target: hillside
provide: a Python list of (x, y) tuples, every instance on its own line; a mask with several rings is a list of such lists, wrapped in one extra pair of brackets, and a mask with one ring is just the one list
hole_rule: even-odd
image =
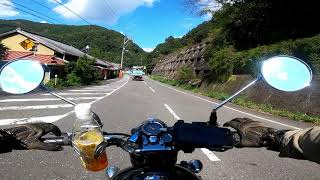
[[(83, 48), (87, 45), (91, 47), (89, 54), (98, 58), (116, 63), (120, 63), (123, 38), (124, 37), (121, 33), (98, 26), (89, 26), (85, 25), (81, 26), (67, 25), (56, 25), (50, 24), (40, 23), (24, 20), (0, 20), (0, 34), (14, 29), (20, 27), (25, 30), (28, 31), (51, 38), (58, 41), (71, 45), (79, 49)], [(124, 64), (125, 66), (141, 64), (141, 62), (145, 60), (146, 53), (137, 45), (133, 43), (130, 43), (127, 48), (129, 51), (125, 55), (125, 59)]]
[[(204, 58), (210, 69), (210, 76), (215, 78), (211, 80), (226, 81), (233, 74), (239, 74), (248, 73), (253, 74), (258, 72), (256, 68), (263, 56), (265, 58), (273, 55), (282, 54), (292, 55), (302, 59), (311, 66), (315, 74), (320, 74), (320, 62), (319, 51), (320, 35), (320, 26), (314, 26), (314, 22), (317, 22), (318, 12), (315, 2), (302, 4), (298, 1), (291, 2), (272, 0), (247, 0), (239, 1), (235, 0), (227, 1), (222, 0), (222, 8), (214, 12), (212, 20), (203, 23), (198, 26), (181, 38), (168, 37), (164, 43), (158, 45), (150, 55), (152, 59), (152, 64), (156, 64), (160, 60), (164, 60), (166, 55), (180, 50), (186, 47), (191, 47), (202, 41), (209, 41), (209, 45), (205, 49)], [(194, 1), (195, 7), (199, 1)]]
[(201, 42), (205, 40), (210, 40), (215, 30), (214, 25), (212, 21), (206, 21), (204, 22), (188, 32), (187, 34), (180, 38), (175, 38), (171, 36), (170, 36), (166, 39), (164, 43), (158, 44), (156, 47), (150, 54), (151, 57), (157, 57), (161, 55), (166, 55), (171, 53), (184, 47), (193, 45)]

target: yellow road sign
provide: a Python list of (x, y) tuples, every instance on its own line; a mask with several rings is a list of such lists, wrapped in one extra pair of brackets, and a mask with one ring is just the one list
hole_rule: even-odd
[(31, 39), (27, 39), (19, 43), (25, 50), (27, 50), (33, 47), (34, 45), (33, 41)]

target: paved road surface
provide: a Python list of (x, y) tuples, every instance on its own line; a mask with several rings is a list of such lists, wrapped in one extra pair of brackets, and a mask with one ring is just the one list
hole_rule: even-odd
[[(126, 77), (118, 81), (111, 81), (105, 85), (85, 88), (59, 91), (65, 96), (79, 102), (93, 102), (93, 109), (98, 114), (105, 124), (104, 129), (113, 132), (130, 132), (130, 128), (134, 127), (151, 116), (159, 118), (168, 124), (173, 125), (176, 120), (181, 118), (188, 122), (197, 121), (207, 121), (209, 114), (214, 104), (211, 99), (181, 91), (146, 78), (145, 81), (133, 81)], [(268, 151), (263, 148), (253, 149), (234, 149), (224, 152), (211, 152), (205, 149), (198, 149), (192, 154), (179, 153), (179, 160), (199, 159), (204, 163), (204, 168), (200, 175), (205, 179), (309, 179), (320, 179), (320, 166), (312, 162), (283, 158), (278, 158), (276, 152)], [(85, 171), (71, 148), (67, 147), (62, 152), (28, 151), (17, 151), (0, 155), (0, 179), (105, 179), (103, 172), (93, 173)], [(71, 131), (75, 118), (72, 112), (73, 108), (67, 104), (48, 95), (41, 93), (19, 96), (0, 96), (0, 126), (5, 127), (12, 123), (34, 122), (41, 120), (56, 123), (63, 131)], [(228, 105), (219, 111), (218, 117), (221, 124), (235, 117), (247, 117), (262, 121), (276, 128), (304, 128), (310, 125), (277, 118), (255, 112), (232, 105)], [(128, 154), (112, 146), (108, 151), (109, 163), (123, 168), (130, 165)]]

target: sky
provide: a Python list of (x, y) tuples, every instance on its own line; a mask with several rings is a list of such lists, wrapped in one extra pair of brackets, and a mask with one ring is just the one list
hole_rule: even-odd
[[(97, 25), (112, 29), (122, 33), (129, 37), (142, 48), (146, 51), (151, 51), (160, 43), (164, 42), (166, 38), (170, 36), (177, 37), (181, 37), (189, 31), (201, 23), (211, 18), (210, 15), (199, 16), (191, 13), (186, 7), (183, 0), (0, 0), (0, 19), (25, 19), (38, 22), (47, 23), (56, 23), (72, 25), (87, 25), (88, 23)], [(21, 11), (23, 10), (41, 17), (41, 19)], [(75, 12), (78, 16), (72, 13), (71, 11)], [(69, 7), (70, 11), (64, 7)]]

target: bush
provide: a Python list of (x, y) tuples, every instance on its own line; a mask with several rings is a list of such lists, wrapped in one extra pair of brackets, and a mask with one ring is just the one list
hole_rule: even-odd
[(209, 65), (211, 70), (211, 74), (210, 75), (211, 79), (219, 82), (223, 82), (229, 79), (230, 76), (232, 75), (234, 66), (233, 63), (235, 56), (234, 50), (231, 48), (225, 48), (213, 54), (212, 58), (209, 61)]
[(67, 84), (71, 85), (73, 84), (78, 85), (76, 84), (88, 85), (96, 82), (103, 79), (103, 78), (100, 73), (99, 70), (94, 67), (94, 60), (89, 59), (85, 57), (81, 57), (75, 62), (70, 62), (66, 67), (66, 72), (68, 73), (66, 81), (67, 81)]
[(299, 39), (294, 41), (290, 40), (281, 42), (275, 44), (260, 46), (249, 50), (241, 51), (237, 51), (231, 47), (220, 49), (214, 49), (211, 47), (208, 48), (213, 52), (206, 52), (205, 57), (209, 58), (209, 65), (211, 69), (210, 78), (208, 75), (208, 79), (220, 82), (225, 82), (233, 74), (250, 74), (255, 75), (260, 73), (261, 62), (266, 59), (273, 56), (278, 55), (290, 55), (295, 56), (301, 59), (311, 66), (314, 74), (320, 74), (320, 34), (310, 38)]
[(49, 80), (45, 85), (47, 87), (53, 89), (59, 89), (64, 87), (65, 85), (63, 84), (65, 84), (63, 80), (61, 79), (57, 79), (57, 82), (55, 86), (55, 80), (53, 79)]
[(71, 74), (67, 74), (67, 75), (65, 83), (66, 86), (80, 86), (81, 84), (81, 79), (74, 73), (69, 73)]
[(180, 83), (186, 83), (190, 81), (191, 80), (195, 79), (195, 77), (196, 77), (194, 72), (190, 67), (184, 66), (180, 68), (179, 68), (177, 72), (177, 80), (180, 81), (182, 82)]

